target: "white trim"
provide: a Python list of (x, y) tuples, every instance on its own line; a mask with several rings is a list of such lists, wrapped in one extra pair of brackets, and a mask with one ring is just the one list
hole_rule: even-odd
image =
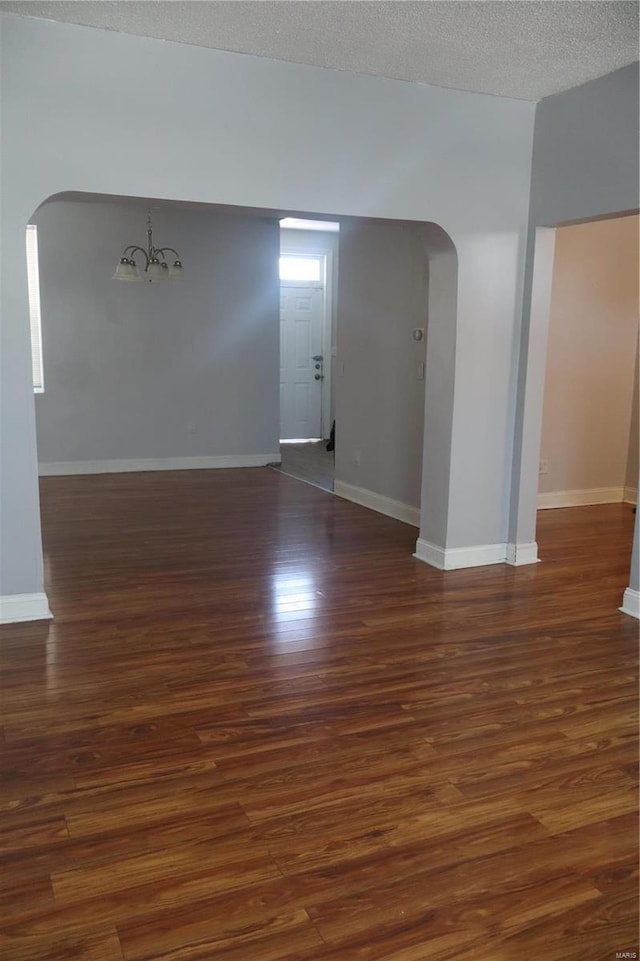
[(620, 611), (637, 619), (640, 619), (640, 592), (629, 587), (625, 591), (623, 597), (622, 605), (619, 609)]
[(37, 226), (29, 223), (26, 228), (26, 248), (29, 308), (33, 387), (34, 393), (44, 393), (43, 352), (39, 263)]
[(337, 480), (334, 480), (334, 494), (345, 499), (383, 514), (418, 528), (420, 524), (420, 510), (404, 503), (387, 497), (372, 491)]
[(536, 541), (522, 544), (507, 544), (506, 555), (506, 563), (512, 566), (522, 566), (530, 564), (534, 564), (538, 562), (538, 549)]
[(538, 510), (613, 503), (619, 503), (623, 502), (624, 488), (620, 487), (611, 487), (580, 490), (569, 490), (538, 494), (537, 505)]
[(623, 491), (623, 502), (628, 503), (633, 505), (637, 505), (638, 497), (638, 492), (636, 488), (626, 486)]
[(468, 547), (443, 549), (419, 537), (416, 544), (415, 558), (441, 570), (450, 570), (493, 565), (505, 562), (507, 554), (507, 544), (476, 545)]
[(278, 451), (273, 453), (263, 454), (227, 455), (140, 459), (60, 462), (39, 463), (39, 476), (48, 476), (156, 471), (177, 470), (212, 469), (259, 467), (282, 460)]
[(440, 570), (446, 570), (446, 554), (445, 550), (421, 538), (418, 538), (414, 555), (415, 558), (424, 562)]
[(43, 593), (24, 593), (0, 596), (0, 623), (12, 623), (50, 619), (54, 618), (49, 608), (47, 595)]
[(322, 373), (324, 378), (322, 382), (321, 433), (324, 439), (329, 439), (332, 423), (331, 416), (333, 373), (333, 333), (334, 321), (333, 317), (334, 299), (334, 273), (333, 248), (328, 247), (323, 251), (324, 263), (324, 293), (323, 316), (323, 337), (322, 342), (323, 364)]

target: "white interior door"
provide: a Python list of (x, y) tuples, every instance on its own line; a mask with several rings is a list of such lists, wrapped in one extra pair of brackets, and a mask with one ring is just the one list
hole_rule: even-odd
[(280, 438), (284, 440), (322, 438), (323, 357), (322, 352), (323, 336), (324, 290), (321, 285), (281, 281), (280, 342)]

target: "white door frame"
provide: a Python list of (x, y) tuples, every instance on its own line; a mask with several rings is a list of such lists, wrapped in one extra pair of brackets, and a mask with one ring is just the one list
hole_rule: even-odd
[[(280, 256), (291, 256), (317, 258), (321, 260), (321, 281), (319, 285), (323, 288), (322, 338), (323, 372), (321, 414), (321, 434), (323, 439), (328, 439), (331, 427), (331, 396), (333, 349), (332, 339), (333, 303), (333, 250), (328, 247), (293, 247), (281, 246)], [(306, 284), (301, 281), (299, 285), (316, 286), (311, 282)]]

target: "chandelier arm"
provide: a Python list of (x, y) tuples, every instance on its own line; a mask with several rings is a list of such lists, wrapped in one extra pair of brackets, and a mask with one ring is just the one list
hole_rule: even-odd
[(142, 253), (145, 258), (145, 271), (148, 267), (150, 262), (150, 258), (148, 254), (144, 249), (139, 246), (135, 245), (128, 245), (123, 252), (123, 256), (127, 255), (128, 252), (131, 251), (131, 255), (138, 251)]
[(176, 257), (179, 261), (180, 257), (177, 251), (173, 248), (169, 247), (165, 247), (163, 248), (157, 248), (156, 253), (164, 255), (165, 252), (168, 251), (172, 252)]

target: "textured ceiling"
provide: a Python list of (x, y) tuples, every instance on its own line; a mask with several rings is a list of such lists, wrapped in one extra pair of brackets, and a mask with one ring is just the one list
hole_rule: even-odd
[(201, 0), (102, 0), (98, 2), (50, 0), (22, 2), (0, 2), (0, 10), (316, 66), (530, 100), (536, 100), (604, 75), (638, 58), (638, 3), (621, 0), (442, 0), (219, 0)]

